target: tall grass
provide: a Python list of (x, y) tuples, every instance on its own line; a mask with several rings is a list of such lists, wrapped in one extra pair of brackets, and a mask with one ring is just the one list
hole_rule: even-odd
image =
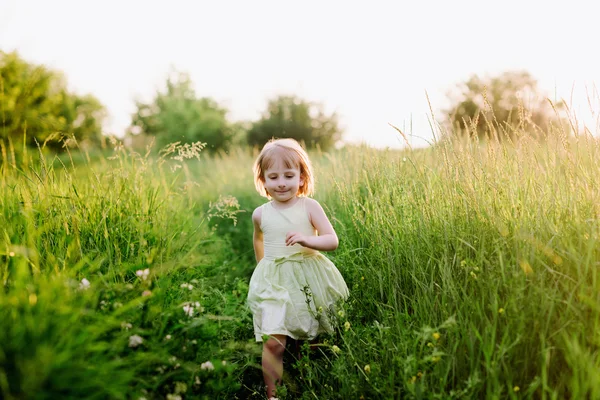
[[(462, 398), (600, 398), (600, 324), (600, 285), (597, 278), (600, 265), (600, 185), (600, 144), (595, 137), (554, 135), (542, 143), (523, 137), (509, 145), (461, 140), (445, 141), (432, 149), (408, 151), (381, 151), (365, 148), (346, 149), (330, 155), (313, 154), (318, 179), (317, 196), (330, 216), (340, 237), (340, 248), (331, 255), (351, 287), (351, 296), (337, 336), (324, 339), (328, 350), (335, 343), (342, 351), (309, 363), (299, 363), (293, 371), (303, 377), (290, 398)], [(262, 201), (253, 194), (250, 155), (242, 153), (204, 161), (204, 186), (212, 193), (229, 193), (239, 198), (242, 208), (249, 212)], [(251, 250), (251, 223), (227, 233), (236, 252), (243, 253)], [(251, 259), (245, 275), (251, 274)], [(342, 327), (346, 320), (351, 328)]]
[[(600, 207), (597, 177), (600, 170), (598, 142), (588, 137), (572, 142), (572, 148), (551, 142), (542, 147), (526, 140), (508, 149), (492, 142), (483, 146), (453, 143), (430, 152), (373, 156), (361, 151), (351, 165), (369, 165), (344, 177), (345, 164), (333, 165), (336, 189), (326, 201), (337, 221), (343, 246), (336, 258), (339, 265), (346, 267), (355, 287), (352, 316), (360, 316), (360, 325), (378, 322), (386, 326), (368, 353), (361, 344), (364, 333), (351, 336), (346, 345), (353, 353), (346, 355), (357, 365), (376, 364), (382, 368), (370, 390), (376, 389), (384, 397), (422, 396), (427, 397), (483, 397), (538, 396), (542, 398), (594, 398), (600, 396), (600, 359), (597, 352), (600, 294), (597, 276), (600, 257), (598, 245)], [(439, 339), (432, 338), (431, 329), (439, 330)]]
[[(328, 399), (567, 398), (600, 398), (600, 221), (600, 143), (595, 137), (557, 134), (540, 143), (523, 136), (508, 144), (459, 140), (443, 141), (428, 149), (399, 151), (349, 147), (330, 154), (311, 153), (317, 176), (317, 195), (340, 236), (340, 248), (329, 255), (344, 275), (352, 294), (339, 316), (336, 334), (322, 337), (318, 351), (303, 350), (300, 361), (287, 354), (282, 398)], [(27, 168), (4, 163), (0, 188), (1, 272), (4, 289), (0, 294), (0, 392), (6, 398), (176, 398), (261, 398), (260, 346), (254, 343), (250, 313), (243, 305), (253, 267), (251, 210), (263, 202), (254, 189), (250, 170), (255, 154), (244, 150), (188, 161), (138, 155), (118, 149), (113, 159), (77, 167), (55, 160), (36, 162), (30, 152)], [(87, 290), (83, 278), (92, 282)]]
[[(238, 351), (233, 345), (224, 351), (220, 346), (231, 338), (241, 321), (228, 316), (238, 314), (244, 299), (231, 295), (224, 301), (223, 290), (244, 289), (244, 283), (232, 280), (217, 289), (206, 279), (223, 265), (222, 245), (210, 230), (203, 206), (190, 201), (189, 171), (182, 160), (198, 151), (189, 147), (173, 146), (156, 159), (127, 151), (115, 142), (115, 154), (101, 163), (75, 166), (55, 158), (47, 160), (41, 152), (24, 152), (19, 163), (3, 160), (0, 189), (0, 276), (3, 286), (0, 296), (0, 397), (5, 399), (56, 398), (129, 398), (177, 396), (195, 392), (206, 398), (235, 391), (239, 384), (232, 366), (227, 361), (235, 358)], [(219, 379), (205, 379), (214, 371), (220, 374)]]

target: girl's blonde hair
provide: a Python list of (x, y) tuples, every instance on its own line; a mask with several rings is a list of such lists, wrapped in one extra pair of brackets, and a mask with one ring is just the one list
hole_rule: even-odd
[(265, 188), (265, 179), (264, 174), (266, 170), (272, 166), (276, 158), (280, 157), (287, 168), (299, 168), (301, 177), (304, 181), (302, 186), (299, 189), (297, 195), (302, 196), (311, 196), (314, 192), (314, 178), (311, 163), (307, 153), (296, 140), (289, 138), (283, 139), (273, 139), (266, 143), (256, 160), (253, 167), (254, 173), (254, 180), (257, 191), (264, 197), (270, 198)]

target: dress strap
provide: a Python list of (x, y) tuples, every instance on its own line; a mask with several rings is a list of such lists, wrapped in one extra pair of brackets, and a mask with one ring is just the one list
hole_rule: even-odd
[(265, 217), (265, 212), (267, 211), (268, 207), (267, 207), (270, 203), (268, 202), (266, 203), (264, 203), (260, 206), (261, 210), (261, 214), (260, 227), (262, 231), (263, 229)]

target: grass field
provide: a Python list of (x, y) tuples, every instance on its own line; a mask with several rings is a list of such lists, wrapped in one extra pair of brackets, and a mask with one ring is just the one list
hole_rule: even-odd
[[(524, 138), (511, 145), (457, 141), (440, 143), (428, 149), (399, 151), (349, 147), (329, 154), (311, 153), (317, 177), (317, 194), (340, 238), (340, 247), (329, 255), (346, 279), (352, 295), (338, 316), (336, 334), (322, 337), (318, 351), (304, 349), (301, 361), (287, 354), (281, 399), (446, 399), (455, 398), (600, 399), (600, 141), (589, 136), (567, 137), (559, 135), (542, 144)], [(244, 303), (253, 264), (251, 211), (265, 200), (255, 192), (251, 172), (253, 153), (243, 149), (213, 158), (194, 148), (173, 148), (160, 156), (137, 154), (116, 144), (111, 156), (71, 163), (70, 157), (53, 158), (39, 155), (35, 149), (15, 157), (13, 148), (3, 143), (0, 179), (0, 274), (0, 398), (9, 399), (178, 399), (263, 399), (260, 346), (254, 342), (251, 316)]]

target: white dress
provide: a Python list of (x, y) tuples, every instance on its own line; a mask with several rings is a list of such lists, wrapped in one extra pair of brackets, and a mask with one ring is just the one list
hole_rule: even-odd
[(306, 207), (306, 198), (301, 198), (290, 208), (281, 210), (277, 209), (269, 202), (262, 205), (261, 226), (264, 242), (264, 257), (258, 264), (250, 280), (247, 303), (253, 314), (255, 340), (261, 343), (263, 335), (285, 335), (295, 339), (313, 339), (319, 333), (333, 331), (328, 313), (333, 311), (335, 305), (338, 301), (347, 299), (349, 293), (346, 283), (335, 265), (326, 257), (318, 251), (296, 244), (292, 246), (286, 246), (285, 239), (287, 232), (296, 231), (308, 236), (315, 236), (316, 232), (309, 219)]

